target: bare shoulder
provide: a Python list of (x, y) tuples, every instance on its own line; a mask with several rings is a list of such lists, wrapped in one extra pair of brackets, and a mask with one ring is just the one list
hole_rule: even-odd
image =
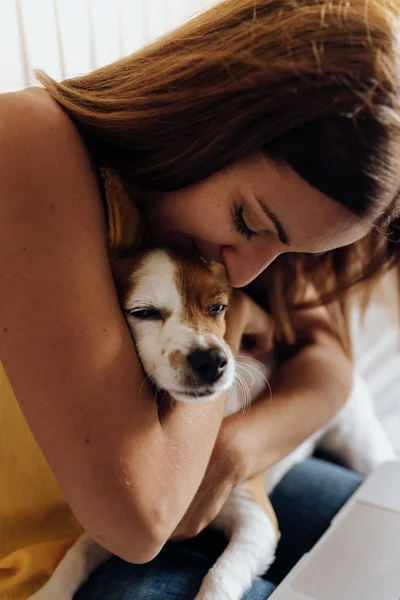
[(51, 97), (43, 88), (29, 88), (21, 92), (0, 94), (0, 149), (11, 151), (10, 160), (17, 157), (21, 166), (24, 161), (29, 160), (38, 165), (44, 160), (53, 160), (57, 162), (58, 155), (65, 158), (70, 154), (82, 152), (84, 148), (82, 141), (72, 121), (61, 107)]
[(21, 142), (25, 140), (27, 135), (36, 137), (38, 135), (43, 138), (47, 135), (56, 135), (59, 131), (60, 127), (67, 131), (70, 120), (60, 106), (53, 100), (46, 90), (36, 87), (32, 87), (19, 92), (4, 93), (0, 95), (0, 125), (2, 134), (7, 138), (13, 137), (17, 144), (21, 136)]
[[(22, 192), (13, 198), (13, 206), (27, 198), (32, 194), (41, 198), (43, 202), (50, 199), (54, 191), (63, 188), (73, 192), (78, 190), (81, 196), (92, 200), (94, 209), (101, 215), (101, 202), (97, 180), (90, 157), (83, 141), (72, 121), (64, 111), (50, 96), (46, 91), (40, 88), (30, 88), (21, 92), (0, 94), (0, 181), (7, 181), (10, 187)], [(8, 194), (0, 194), (0, 208), (7, 213), (11, 205), (7, 198)], [(59, 201), (68, 195), (59, 195)]]

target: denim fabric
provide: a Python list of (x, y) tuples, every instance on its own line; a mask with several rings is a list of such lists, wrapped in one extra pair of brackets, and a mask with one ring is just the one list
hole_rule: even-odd
[[(271, 495), (271, 500), (277, 515), (282, 536), (275, 561), (265, 579), (257, 579), (244, 600), (265, 600), (305, 552), (309, 551), (330, 524), (331, 519), (362, 482), (361, 476), (338, 465), (312, 457), (293, 468), (283, 479)], [(154, 560), (144, 565), (133, 565), (114, 557), (98, 569), (76, 594), (74, 600), (193, 600), (205, 574), (225, 546), (223, 535), (208, 529), (197, 537), (184, 543), (168, 543)]]
[[(133, 565), (114, 557), (95, 572), (86, 584), (75, 595), (74, 600), (193, 600), (207, 571), (212, 565), (212, 561), (203, 555), (192, 550), (187, 549), (179, 544), (167, 544), (158, 556), (150, 563), (143, 565)], [(258, 579), (249, 593), (245, 596), (246, 600), (263, 600), (271, 594), (275, 586), (269, 582)]]

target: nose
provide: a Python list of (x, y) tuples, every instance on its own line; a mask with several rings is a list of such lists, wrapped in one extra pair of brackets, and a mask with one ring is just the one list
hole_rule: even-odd
[(242, 287), (248, 284), (252, 281), (274, 261), (281, 253), (273, 243), (269, 246), (264, 245), (261, 247), (253, 243), (252, 247), (247, 241), (247, 247), (223, 246), (221, 249), (221, 256), (225, 265), (229, 284), (233, 287), (237, 288)]
[(202, 380), (208, 383), (214, 383), (220, 379), (226, 369), (228, 361), (227, 356), (223, 350), (218, 348), (212, 348), (210, 349), (198, 349), (193, 351), (187, 356), (187, 360), (190, 366), (197, 375), (201, 377)]

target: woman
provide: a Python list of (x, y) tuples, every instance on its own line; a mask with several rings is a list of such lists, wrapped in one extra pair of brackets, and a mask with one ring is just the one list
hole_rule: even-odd
[[(209, 563), (204, 554), (180, 544), (163, 546), (167, 540), (192, 537), (213, 520), (233, 485), (279, 460), (336, 413), (346, 400), (351, 386), (351, 368), (338, 327), (345, 315), (343, 300), (327, 307), (317, 306), (358, 280), (369, 278), (394, 263), (399, 205), (399, 95), (398, 6), (394, 0), (354, 0), (350, 5), (314, 0), (227, 0), (146, 49), (91, 74), (60, 83), (40, 74), (43, 87), (0, 97), (0, 263), (1, 435), (0, 444), (0, 584), (1, 598), (24, 600), (42, 585), (83, 528), (118, 557), (104, 565), (77, 598), (192, 598)], [(194, 248), (207, 259), (224, 262), (231, 285), (239, 288), (254, 281), (252, 292), (275, 318), (276, 341), (284, 351), (273, 384), (273, 403), (259, 402), (245, 415), (222, 420), (224, 398), (209, 405), (176, 405), (161, 424), (149, 391), (141, 391), (144, 378), (116, 297), (108, 261), (108, 249), (134, 246), (139, 240)], [(328, 464), (307, 461), (276, 489), (275, 504), (283, 533), (289, 528), (293, 555), (283, 549), (273, 577), (276, 583), (301, 553), (317, 539), (337, 509), (359, 484), (359, 477)], [(261, 350), (267, 343), (267, 315), (245, 295), (238, 293), (226, 337), (237, 351), (244, 335)], [(302, 490), (306, 481), (311, 510), (301, 515), (285, 509)], [(274, 584), (258, 580), (247, 598), (267, 597)], [(336, 491), (322, 497), (317, 483)], [(301, 311), (291, 311), (294, 303), (306, 302)]]

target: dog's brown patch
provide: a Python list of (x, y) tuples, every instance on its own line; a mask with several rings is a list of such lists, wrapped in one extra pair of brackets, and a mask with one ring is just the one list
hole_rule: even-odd
[(212, 333), (222, 338), (225, 332), (225, 322), (224, 313), (217, 315), (210, 315), (210, 307), (219, 304), (227, 305), (230, 289), (226, 279), (223, 266), (215, 263), (208, 264), (197, 257), (189, 254), (175, 252), (171, 254), (177, 265), (175, 276), (175, 283), (181, 295), (183, 308), (180, 320), (196, 330), (205, 333)]
[(179, 369), (182, 365), (184, 362), (184, 356), (182, 352), (178, 349), (177, 349), (170, 354), (168, 358), (169, 358), (169, 362), (170, 366), (174, 369)]
[(276, 531), (278, 541), (280, 538), (280, 534), (278, 522), (275, 512), (269, 499), (265, 491), (265, 474), (261, 473), (239, 484), (248, 492), (250, 497), (253, 501), (255, 503), (262, 507), (269, 517)]

